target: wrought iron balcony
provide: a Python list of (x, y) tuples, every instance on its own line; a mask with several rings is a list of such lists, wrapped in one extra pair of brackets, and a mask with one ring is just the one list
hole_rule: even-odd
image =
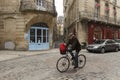
[(90, 11), (80, 11), (80, 19), (83, 20), (83, 19), (96, 21), (100, 22), (107, 23), (115, 25), (120, 25), (120, 20), (116, 20), (112, 17), (108, 17), (108, 18), (104, 15), (100, 15), (97, 17), (95, 17), (95, 13)]
[(44, 4), (40, 4), (42, 5), (35, 3), (37, 2), (31, 1), (27, 1), (23, 0), (22, 2), (21, 0), (20, 11), (24, 12), (27, 11), (42, 11), (50, 13), (54, 15), (56, 15), (57, 14), (56, 9), (53, 3), (47, 1), (46, 0)]

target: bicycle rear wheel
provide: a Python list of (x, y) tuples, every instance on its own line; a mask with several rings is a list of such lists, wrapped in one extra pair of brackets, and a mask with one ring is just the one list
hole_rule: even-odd
[(62, 57), (58, 59), (56, 66), (57, 70), (62, 73), (63, 72), (65, 72), (69, 69), (70, 63), (69, 59), (66, 57)]
[(79, 68), (83, 68), (85, 66), (86, 62), (86, 56), (82, 54), (81, 53), (78, 57), (78, 64)]

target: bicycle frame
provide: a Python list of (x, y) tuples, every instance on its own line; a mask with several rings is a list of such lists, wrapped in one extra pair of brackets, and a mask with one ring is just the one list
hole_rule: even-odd
[(69, 51), (66, 51), (66, 54), (64, 56), (68, 58), (70, 61), (71, 56), (70, 58), (70, 54)]

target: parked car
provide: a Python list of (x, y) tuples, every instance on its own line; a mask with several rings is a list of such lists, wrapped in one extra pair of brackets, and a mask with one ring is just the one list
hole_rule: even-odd
[(119, 51), (120, 49), (120, 39), (115, 39), (115, 40), (119, 45)]
[(100, 39), (102, 40), (97, 40), (92, 44), (88, 45), (86, 49), (89, 51), (87, 52), (98, 52), (105, 53), (107, 51), (116, 51), (116, 53), (119, 49), (119, 45), (113, 40), (109, 39)]

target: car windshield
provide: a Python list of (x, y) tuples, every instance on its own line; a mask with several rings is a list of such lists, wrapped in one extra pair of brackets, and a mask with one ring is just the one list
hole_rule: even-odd
[(96, 44), (101, 44), (105, 42), (105, 40), (97, 40), (92, 43)]

